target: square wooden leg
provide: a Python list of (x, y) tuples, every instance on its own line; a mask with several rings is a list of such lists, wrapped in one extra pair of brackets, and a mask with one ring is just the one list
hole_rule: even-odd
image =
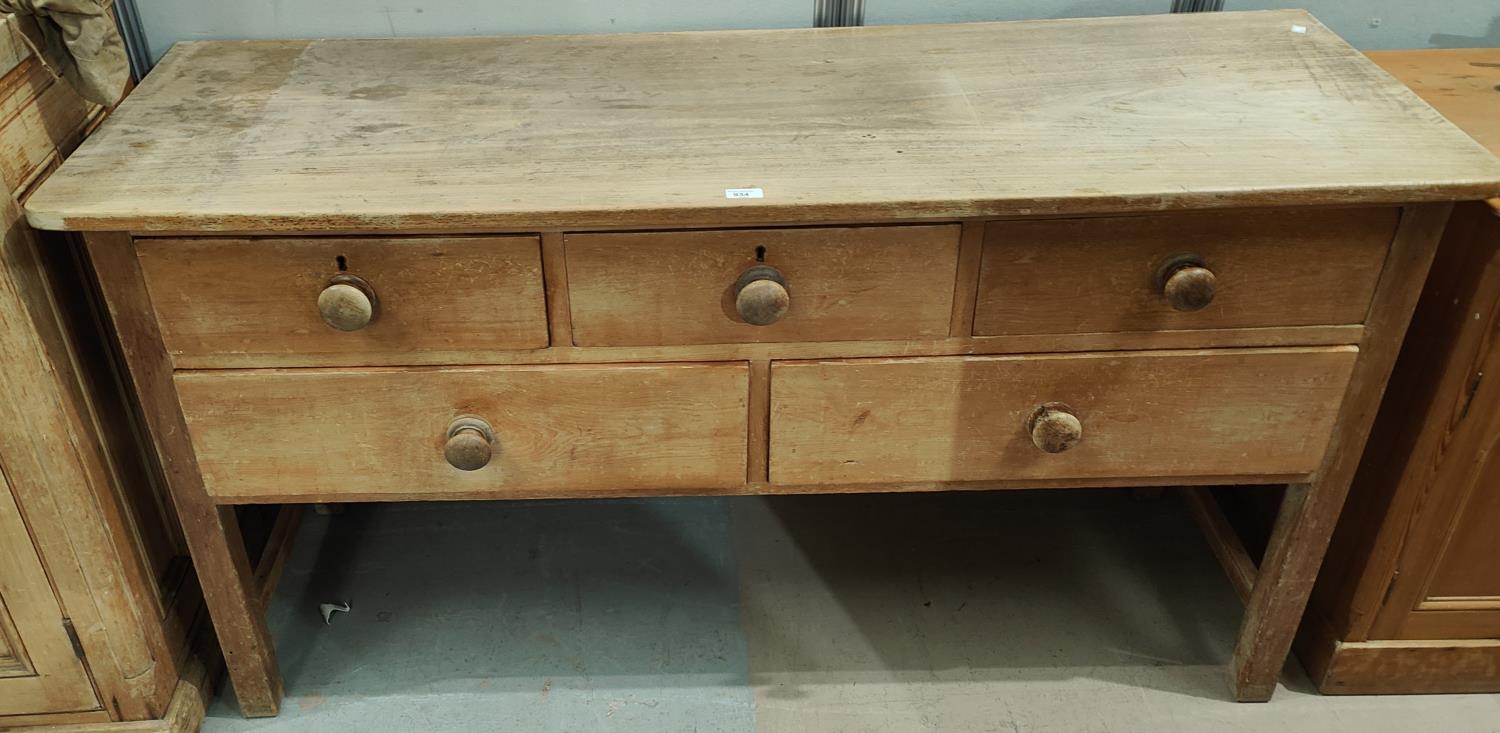
[(1355, 367), (1323, 463), (1308, 484), (1288, 487), (1252, 589), (1233, 658), (1233, 694), (1239, 701), (1267, 701), (1273, 693), (1362, 454), (1383, 393), (1451, 208), (1449, 203), (1406, 206), (1381, 274), (1359, 346), (1362, 355)]
[(162, 342), (130, 237), (124, 233), (99, 233), (86, 237), (89, 255), (112, 320), (157, 455), (160, 460), (205, 599), (243, 715), (250, 717), (274, 716), (279, 712), (282, 684), (258, 588), (233, 507), (216, 505), (206, 492), (173, 384), (171, 360)]
[(1252, 588), (1233, 657), (1233, 693), (1236, 700), (1244, 702), (1264, 702), (1270, 699), (1277, 684), (1321, 561), (1322, 552), (1309, 552), (1318, 538), (1311, 536), (1316, 528), (1309, 515), (1309, 496), (1313, 489), (1308, 484), (1287, 487), (1267, 548)]
[(255, 574), (250, 564), (233, 506), (209, 505), (189, 515), (181, 510), (184, 533), (242, 714), (246, 717), (277, 716), (283, 692), (282, 683)]

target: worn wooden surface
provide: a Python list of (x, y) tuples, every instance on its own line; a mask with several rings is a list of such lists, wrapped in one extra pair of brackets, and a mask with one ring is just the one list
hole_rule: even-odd
[(41, 560), (32, 544), (10, 487), (0, 473), (0, 726), (7, 715), (50, 713), (96, 709), (99, 704), (81, 657), (75, 653), (63, 624), (64, 616), (50, 587)]
[(1431, 204), (1406, 207), (1380, 278), (1359, 347), (1359, 355), (1324, 457), (1309, 483), (1288, 488), (1264, 554), (1235, 649), (1233, 686), (1238, 700), (1261, 701), (1271, 698), (1357, 467), (1387, 383), (1452, 205)]
[(198, 733), (205, 719), (207, 708), (213, 698), (215, 677), (205, 665), (194, 656), (184, 662), (182, 675), (164, 712), (153, 720), (87, 722), (83, 720), (59, 721), (5, 730), (11, 733)]
[(282, 683), (249, 560), (233, 506), (216, 506), (205, 491), (203, 481), (172, 382), (172, 368), (130, 238), (123, 234), (91, 233), (86, 239), (91, 265), (101, 276), (100, 284), (135, 389), (140, 399), (155, 451), (167, 478), (206, 604), (213, 610), (213, 623), (242, 711), (249, 716), (275, 715), (280, 709)]
[[(251, 360), (279, 357), (296, 364), (363, 363), (367, 360), (400, 359), (413, 352), (442, 354), (543, 348), (549, 343), (538, 239), (534, 237), (423, 238), (358, 238), (137, 240), (137, 252), (168, 351), (176, 359), (196, 357), (233, 357)], [(332, 277), (342, 274), (359, 276), (375, 290), (379, 310), (366, 327), (346, 332), (329, 327), (320, 317), (317, 298)]]
[(1404, 412), (1382, 411), (1383, 429), (1402, 433), (1410, 443), (1410, 452), (1389, 456), (1383, 465), (1369, 455), (1370, 468), (1359, 475), (1364, 482), (1383, 482), (1395, 496), (1381, 529), (1389, 546), (1375, 557), (1390, 555), (1395, 570), (1385, 577), (1379, 609), (1368, 629), (1369, 639), (1500, 638), (1500, 567), (1495, 561), (1496, 539), (1500, 532), (1500, 464), (1500, 378), (1500, 346), (1500, 219), (1484, 204), (1469, 204), (1456, 212), (1419, 310), (1392, 387), (1412, 394)]
[[(1358, 343), (1363, 327), (1359, 325), (1324, 326), (1020, 335), (991, 337), (829, 342), (818, 341), (670, 346), (596, 347), (555, 347), (531, 351), (486, 351), (385, 353), (373, 352), (359, 355), (357, 360), (368, 366), (406, 366), (466, 364), (558, 364), (681, 361), (732, 361), (766, 359), (805, 359), (972, 354), (1000, 354), (1206, 348), (1342, 345)], [(350, 356), (295, 354), (217, 354), (179, 357), (174, 361), (179, 369), (203, 369), (350, 365)]]
[[(1398, 228), (1388, 206), (1500, 193), (1500, 164), (1305, 14), (1280, 11), (1007, 24), (556, 38), (208, 43), (179, 46), (121, 115), (30, 202), (37, 223), (94, 229), (90, 243), (185, 524), (245, 712), (274, 713), (280, 684), (258, 594), (229, 502), (911, 490), (1293, 481), (1236, 649), (1236, 696), (1269, 697), (1350, 475), (1433, 246), (1446, 204), (1405, 208)], [(224, 349), (168, 354), (156, 316), (201, 298), (202, 268), (178, 268), (147, 290), (139, 268), (174, 262), (191, 238), (150, 240), (136, 260), (127, 232), (388, 235), (533, 232), (536, 345), (412, 345), (344, 354)], [(789, 309), (774, 326), (736, 324), (732, 287), (764, 245), (763, 262), (785, 272)], [(1170, 308), (1155, 277), (1167, 247), (1209, 249), (1214, 298), (1194, 313)], [(923, 226), (942, 234), (897, 246), (850, 238), (800, 264), (787, 260), (826, 230), (742, 231), (770, 224), (814, 225), (870, 235), (869, 225)], [(443, 457), (450, 422), (465, 413), (483, 417), (497, 434), (485, 466), (459, 472)], [(1018, 282), (987, 286), (1016, 237), (986, 238), (1031, 227), (1087, 230), (1088, 237), (1056, 238), (1005, 269), (1042, 263)], [(1024, 312), (1008, 299), (1035, 282), (1083, 284), (1030, 314), (1060, 310), (1037, 329), (985, 320)], [(329, 334), (314, 304), (325, 279), (290, 297), (321, 337), (372, 334), (382, 316), (355, 332)], [(1079, 419), (1056, 423), (1038, 451), (1026, 421), (1041, 402)], [(1037, 218), (1186, 210), (1194, 216), (1058, 223)], [(273, 239), (237, 243), (274, 270)], [(1142, 306), (1143, 283), (1155, 288), (1165, 313)], [(1206, 273), (1195, 273), (1198, 288), (1188, 308), (1207, 300)], [(762, 198), (726, 198), (728, 188), (759, 188)]]
[[(1495, 339), (1500, 318), (1500, 224), (1500, 201), (1463, 203), (1454, 208), (1423, 293), (1297, 641), (1297, 653), (1322, 691), (1358, 693), (1500, 691), (1500, 648), (1470, 640), (1500, 636), (1500, 578), (1494, 574), (1494, 542), (1500, 510), (1493, 498), (1500, 462), (1494, 458), (1500, 385), (1491, 383), (1500, 355)], [(1431, 49), (1373, 53), (1369, 56), (1492, 150), (1500, 150), (1500, 90), (1500, 49)]]
[[(1317, 466), (1356, 354), (1351, 348), (1194, 352), (1137, 352), (1059, 356), (972, 357), (772, 363), (770, 476), (773, 482), (786, 484), (1084, 478), (1129, 474), (1161, 477), (1254, 472), (1306, 475)], [(1066, 452), (1052, 455), (1037, 449), (1024, 426), (1038, 404), (1061, 401), (1074, 409), (1083, 424), (1083, 439)]]
[[(565, 236), (573, 341), (580, 346), (671, 345), (756, 342), (879, 340), (942, 338), (949, 330), (959, 238), (958, 225), (579, 234)], [(746, 323), (735, 311), (734, 284), (742, 272), (761, 264), (776, 268), (786, 279), (791, 302), (784, 318), (764, 327)]]
[(169, 627), (173, 610), (164, 606), (161, 571), (138, 538), (164, 530), (159, 517), (132, 513), (149, 507), (127, 505), (126, 498), (143, 502), (150, 498), (150, 487), (127, 485), (148, 478), (131, 472), (128, 457), (114, 451), (136, 438), (125, 420), (111, 420), (101, 408), (114, 403), (101, 391), (119, 389), (111, 379), (96, 379), (112, 365), (80, 360), (93, 354), (78, 350), (96, 334), (80, 333), (62, 315), (87, 306), (53, 291), (45, 267), (39, 256), (38, 234), (24, 226), (13, 200), (0, 201), (0, 223), (5, 229), (0, 245), (0, 364), (0, 395), (0, 464), (24, 512), (33, 542), (46, 560), (49, 574), (90, 658), (92, 675), (118, 716), (135, 719), (153, 717), (164, 706), (175, 682), (173, 641)]
[[(1131, 331), (1362, 323), (1400, 213), (1397, 208), (1354, 209), (1270, 210), (1139, 217), (996, 222), (987, 225), (974, 325), (976, 335)], [(1174, 309), (1156, 281), (1158, 267), (1182, 252), (1200, 255), (1217, 280), (1214, 298), (1204, 309), (1186, 312)]]
[[(1306, 13), (1299, 10), (949, 25), (581, 36), (185, 43), (174, 48), (118, 112), (28, 203), (32, 222), (42, 228), (200, 231), (463, 230), (750, 224), (1123, 211), (1313, 203), (1449, 200), (1500, 194), (1500, 163)], [(764, 198), (729, 199), (725, 190), (759, 187)]]
[(1500, 48), (1473, 48), (1469, 49), (1426, 49), (1370, 52), (1367, 56), (1440, 112), (1446, 118), (1491, 151), (1500, 151), (1500, 114), (1495, 113), (1500, 101)]
[(1361, 642), (1332, 642), (1328, 651), (1321, 656), (1324, 661), (1317, 679), (1320, 691), (1325, 694), (1495, 693), (1500, 691), (1500, 640), (1490, 639), (1376, 640)]
[[(184, 599), (192, 583), (165, 494), (141, 451), (128, 396), (121, 389), (108, 346), (95, 319), (88, 278), (80, 274), (70, 239), (31, 231), (26, 225), (19, 204), (71, 151), (106, 111), (81, 99), (31, 51), (42, 35), (31, 20), (0, 14), (0, 179), (6, 188), (0, 210), (0, 414), (0, 471), (25, 524), (0, 533), (9, 542), (24, 540), (32, 549), (6, 549), (16, 563), (39, 557), (46, 569), (43, 584), (31, 586), (20, 608), (53, 610), (39, 631), (30, 617), (26, 628), (38, 634), (34, 644), (18, 631), (27, 648), (44, 655), (60, 637), (71, 664), (87, 668), (87, 678), (59, 670), (39, 681), (87, 703), (64, 713), (43, 713), (45, 705), (28, 710), (15, 678), (0, 680), (0, 727), (48, 723), (151, 719), (164, 712), (176, 683), (184, 636)], [(78, 658), (61, 631), (65, 618), (77, 633)], [(81, 684), (88, 692), (65, 691)]]
[[(744, 364), (669, 365), (222, 372), (179, 373), (176, 380), (206, 489), (215, 500), (229, 502), (272, 493), (303, 495), (307, 501), (338, 501), (345, 491), (363, 496), (414, 491), (440, 498), (443, 493), (490, 489), (499, 494), (564, 496), (592, 489), (636, 489), (639, 493), (705, 491), (744, 484), (746, 472), (748, 370)], [(448, 424), (461, 414), (478, 416), (493, 426), (497, 440), (492, 461), (477, 471), (457, 471), (443, 459)]]

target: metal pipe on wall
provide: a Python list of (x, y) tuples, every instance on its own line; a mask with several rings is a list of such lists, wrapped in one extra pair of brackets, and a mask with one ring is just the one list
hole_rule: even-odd
[(838, 27), (863, 25), (864, 15), (864, 0), (815, 0), (814, 15), (814, 27)]
[(132, 76), (137, 83), (143, 78), (153, 65), (147, 46), (144, 30), (134, 0), (115, 0), (113, 7), (118, 27), (124, 43)]
[(1222, 11), (1224, 8), (1224, 0), (1173, 0), (1171, 12), (1176, 13), (1205, 12)]

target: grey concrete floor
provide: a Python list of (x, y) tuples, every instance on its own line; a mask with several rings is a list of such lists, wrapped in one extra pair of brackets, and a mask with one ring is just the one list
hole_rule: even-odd
[[(242, 720), (226, 688), (210, 711), (204, 731), (722, 731), (730, 733), (900, 731), (1094, 732), (1301, 731), (1500, 732), (1500, 696), (1321, 697), (1293, 663), (1270, 705), (1229, 703), (1224, 671), (1242, 609), (1185, 511), (1172, 496), (1141, 500), (1119, 491), (1079, 491), (547, 502), (357, 505), (334, 517), (308, 515), (270, 613), (288, 696), (278, 719)], [(347, 600), (353, 609), (324, 625), (317, 605)]]

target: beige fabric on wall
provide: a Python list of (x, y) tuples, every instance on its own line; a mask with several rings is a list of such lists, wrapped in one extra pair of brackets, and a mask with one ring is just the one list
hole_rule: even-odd
[(44, 42), (39, 50), (45, 63), (69, 82), (82, 97), (94, 102), (112, 106), (122, 97), (129, 75), (128, 62), (123, 43), (111, 12), (101, 0), (0, 0), (0, 12), (33, 16), (41, 29)]

